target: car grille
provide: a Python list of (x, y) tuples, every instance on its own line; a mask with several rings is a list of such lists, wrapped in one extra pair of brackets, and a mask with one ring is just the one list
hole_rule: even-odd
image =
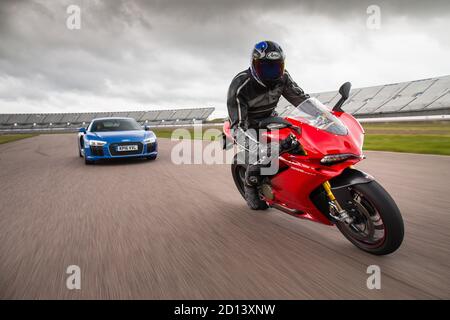
[[(112, 156), (131, 155), (142, 154), (143, 152), (143, 144), (140, 142), (125, 142), (123, 143), (114, 143), (110, 144), (109, 149), (110, 153)], [(129, 145), (138, 145), (138, 150), (130, 151), (117, 151), (117, 146), (126, 146)]]
[(104, 156), (103, 146), (90, 146), (91, 155), (94, 156)]

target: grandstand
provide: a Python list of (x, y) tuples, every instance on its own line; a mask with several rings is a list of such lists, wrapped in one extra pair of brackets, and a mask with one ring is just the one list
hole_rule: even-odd
[[(354, 115), (357, 118), (387, 118), (444, 115), (450, 115), (450, 76), (445, 76), (406, 82), (382, 85), (370, 87), (352, 89), (349, 98), (343, 106), (343, 110)], [(334, 106), (340, 97), (338, 91), (311, 94), (327, 106)], [(279, 106), (277, 110), (280, 115), (287, 114), (291, 106), (285, 99)]]
[[(439, 77), (399, 83), (352, 89), (349, 98), (343, 106), (343, 109), (358, 118), (368, 120), (386, 119), (386, 121), (409, 117), (422, 118), (437, 116), (444, 116), (448, 119), (450, 115), (450, 76)], [(192, 125), (195, 120), (204, 121), (212, 114), (215, 108), (198, 108), (192, 109), (137, 111), (77, 113), (10, 114), (0, 114), (0, 131), (51, 131), (55, 130), (73, 131), (82, 126), (87, 126), (93, 118), (114, 116), (135, 118), (141, 125), (162, 126)], [(326, 105), (333, 107), (340, 97), (338, 91), (331, 91), (311, 94)], [(279, 104), (277, 110), (280, 115), (286, 115), (292, 107), (286, 100), (282, 99)]]
[(204, 121), (209, 117), (215, 108), (194, 108), (192, 109), (162, 110), (142, 111), (95, 112), (87, 113), (47, 113), (37, 114), (33, 113), (29, 114), (0, 114), (0, 131), (29, 131), (33, 130), (40, 131), (74, 131), (80, 127), (87, 126), (92, 119), (102, 117), (131, 117), (135, 119), (142, 125), (157, 126), (182, 125), (191, 125), (195, 122)]

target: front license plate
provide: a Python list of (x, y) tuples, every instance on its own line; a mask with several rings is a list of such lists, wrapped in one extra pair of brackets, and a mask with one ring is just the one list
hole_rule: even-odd
[(138, 150), (138, 145), (127, 145), (125, 146), (117, 146), (117, 151), (119, 152), (134, 151)]

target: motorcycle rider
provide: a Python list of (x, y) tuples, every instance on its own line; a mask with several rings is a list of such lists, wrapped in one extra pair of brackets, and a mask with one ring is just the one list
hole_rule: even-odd
[[(255, 45), (252, 54), (250, 68), (237, 74), (233, 79), (228, 90), (227, 105), (232, 130), (234, 137), (246, 150), (246, 158), (259, 159), (248, 164), (245, 176), (245, 198), (249, 207), (255, 210), (268, 208), (266, 203), (260, 200), (258, 188), (260, 182), (261, 167), (266, 163), (259, 157), (261, 146), (258, 139), (258, 125), (261, 120), (276, 115), (275, 109), (280, 98), (282, 96), (295, 107), (309, 97), (293, 80), (285, 68), (285, 55), (282, 49), (277, 43), (270, 41), (262, 41)], [(288, 148), (291, 141), (281, 142), (281, 148)], [(239, 142), (245, 139), (245, 145)]]

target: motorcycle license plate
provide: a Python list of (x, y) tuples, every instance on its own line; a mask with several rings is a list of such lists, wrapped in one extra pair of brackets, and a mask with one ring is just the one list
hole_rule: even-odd
[(117, 146), (117, 151), (120, 152), (134, 151), (138, 150), (138, 146), (136, 145), (128, 145), (124, 146)]

